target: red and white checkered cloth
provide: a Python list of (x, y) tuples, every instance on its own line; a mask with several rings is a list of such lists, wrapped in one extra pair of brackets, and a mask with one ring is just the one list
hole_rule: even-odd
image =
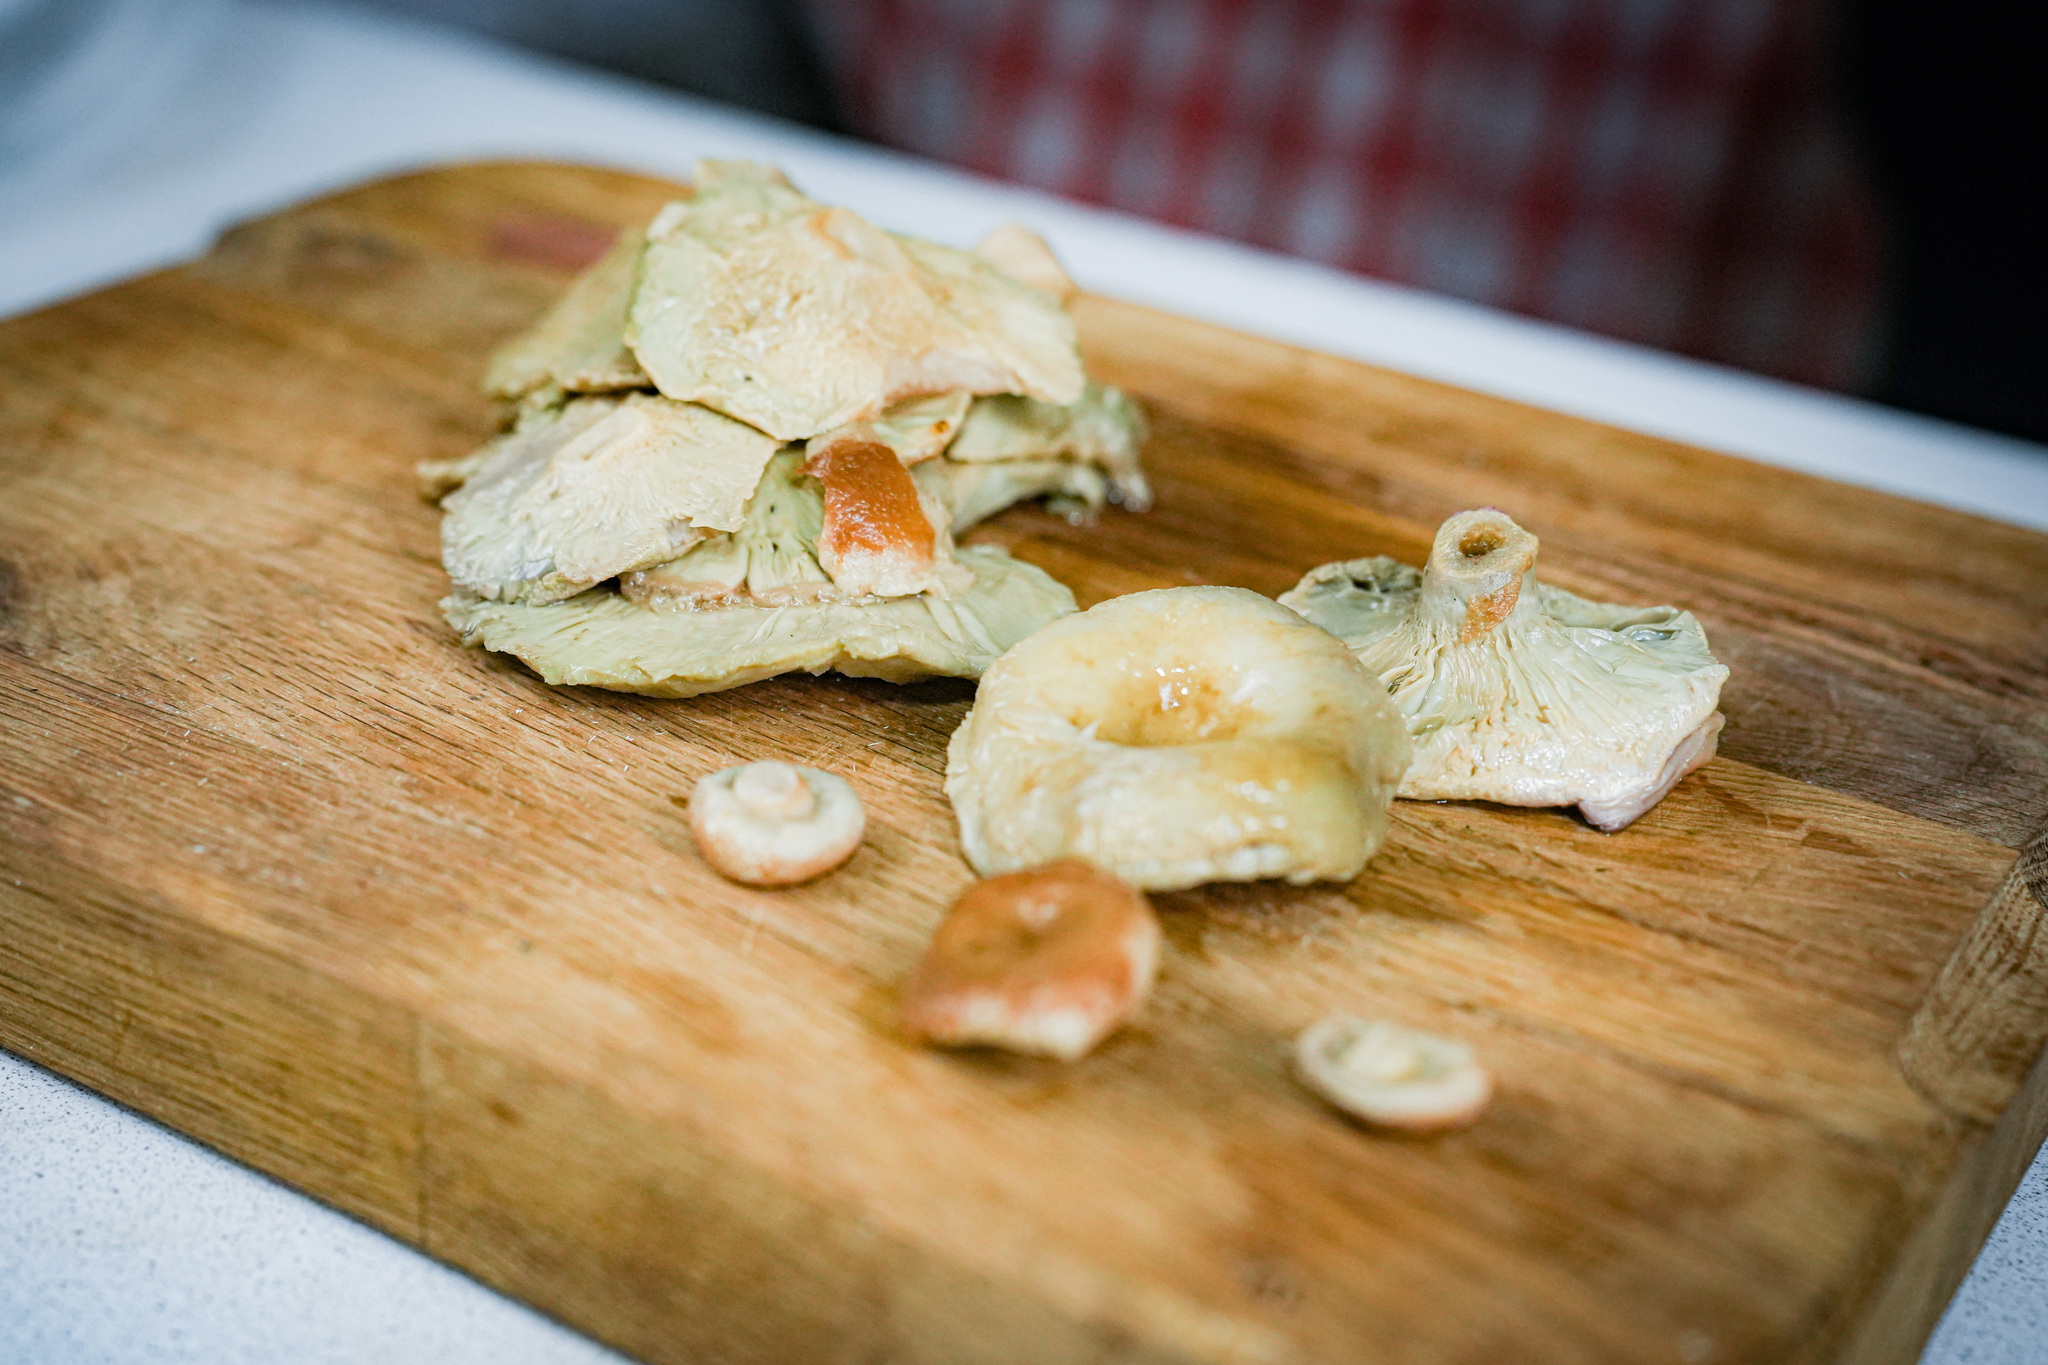
[(1876, 234), (1824, 96), (1822, 0), (809, 0), (825, 57), (858, 130), (881, 141), (1001, 177), (1448, 294), (1817, 385), (1853, 385), (1869, 349)]

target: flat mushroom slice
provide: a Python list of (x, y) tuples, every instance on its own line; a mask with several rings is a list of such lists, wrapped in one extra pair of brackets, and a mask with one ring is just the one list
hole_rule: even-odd
[(985, 673), (974, 704), (949, 744), (946, 783), (968, 862), (984, 876), (1077, 856), (1145, 889), (1174, 889), (1211, 881), (1283, 877), (1294, 883), (1355, 877), (1385, 840), (1390, 802), (1408, 760), (1408, 738), (1380, 683), (1333, 638), (1260, 595), (1232, 587), (1194, 587), (1131, 594), (1052, 624), (1011, 649)]
[(1077, 524), (1085, 522), (1107, 502), (1107, 480), (1095, 466), (1059, 460), (1011, 460), (989, 463), (962, 463), (946, 458), (920, 463), (911, 473), (927, 498), (947, 510), (951, 533), (957, 535), (1011, 505), (1044, 496), (1052, 508)]
[(1304, 1030), (1295, 1043), (1296, 1073), (1305, 1085), (1343, 1111), (1373, 1124), (1418, 1132), (1460, 1126), (1476, 1120), (1493, 1093), (1491, 1077), (1476, 1061), (1470, 1048), (1455, 1041), (1388, 1022), (1333, 1015)]
[(778, 444), (773, 438), (700, 407), (645, 394), (620, 400), (593, 398), (572, 401), (550, 419), (499, 439), (487, 461), (444, 501), (443, 560), (454, 583), (480, 597), (541, 603), (563, 599), (619, 574), (669, 560), (707, 533), (740, 527), (747, 502)]
[(958, 562), (973, 574), (973, 587), (947, 601), (928, 595), (779, 606), (739, 606), (680, 612), (649, 611), (617, 593), (599, 590), (547, 605), (487, 601), (459, 590), (440, 604), (448, 621), (469, 645), (515, 654), (551, 684), (595, 686), (652, 696), (683, 697), (722, 690), (785, 673), (830, 671), (902, 682), (933, 676), (978, 677), (1008, 646), (1075, 608), (1071, 592), (1042, 571), (989, 546), (961, 549)]
[(514, 400), (545, 389), (574, 393), (639, 388), (650, 382), (626, 344), (624, 334), (645, 241), (644, 232), (637, 228), (622, 233), (608, 252), (579, 275), (564, 294), (533, 326), (504, 344), (492, 355), (483, 387), (494, 397)]
[(775, 606), (831, 600), (852, 600), (862, 594), (839, 589), (815, 556), (824, 520), (824, 502), (816, 481), (802, 475), (803, 454), (798, 449), (780, 451), (770, 460), (746, 508), (744, 524), (736, 531), (709, 534), (671, 561), (620, 575), (620, 590), (631, 601), (654, 610), (681, 611), (740, 605)]
[(963, 463), (1059, 458), (1097, 465), (1109, 475), (1109, 498), (1132, 511), (1144, 511), (1151, 505), (1152, 493), (1138, 460), (1148, 429), (1141, 409), (1118, 388), (1091, 382), (1079, 402), (1061, 406), (1018, 395), (998, 395), (976, 399), (946, 456)]
[(1077, 290), (1044, 238), (1019, 224), (1013, 222), (1000, 225), (973, 247), (973, 252), (1014, 279), (1050, 294), (1065, 306)]
[(957, 435), (974, 397), (968, 392), (919, 396), (895, 403), (870, 424), (875, 436), (894, 451), (903, 464), (910, 466), (939, 456)]
[(496, 445), (488, 445), (462, 457), (440, 460), (419, 461), (415, 467), (417, 486), (422, 500), (437, 503), (463, 484), (484, 466), (496, 452)]
[(883, 231), (846, 209), (827, 208), (803, 197), (772, 171), (742, 163), (702, 163), (694, 197), (669, 205), (650, 226), (626, 336), (640, 363), (664, 395), (705, 404), (787, 440), (801, 440), (855, 421), (873, 420), (899, 399), (922, 394), (1016, 392), (1066, 404), (1082, 396), (1083, 378), (1073, 324), (1057, 301), (968, 253)]
[(865, 829), (865, 811), (849, 782), (835, 774), (775, 761), (762, 761), (710, 773), (695, 784), (688, 805), (688, 825), (701, 854), (722, 875), (745, 884), (767, 886), (793, 885), (817, 877), (846, 861), (860, 845)]
[(1148, 992), (1156, 973), (1161, 935), (1158, 922), (1142, 894), (1113, 876), (1078, 860), (1065, 860), (976, 882), (952, 907), (902, 996), (902, 1026), (913, 1036), (945, 1046), (991, 1046), (1075, 1061), (1126, 1021)]
[(1715, 709), (1728, 670), (1711, 656), (1702, 628), (1690, 614), (1668, 606), (1637, 608), (1591, 601), (1535, 580), (1536, 539), (1496, 509), (1454, 515), (1439, 528), (1426, 569), (1420, 572), (1384, 556), (1321, 566), (1278, 600), (1340, 638), (1385, 683), (1415, 742), (1415, 756), (1399, 795), (1417, 799), (1475, 799), (1530, 806), (1576, 805), (1594, 826), (1611, 832), (1627, 825), (1714, 754), (1722, 719)]

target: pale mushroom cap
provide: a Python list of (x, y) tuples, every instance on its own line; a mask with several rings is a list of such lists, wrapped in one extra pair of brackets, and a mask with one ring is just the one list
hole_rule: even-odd
[(634, 229), (622, 233), (607, 253), (578, 276), (562, 296), (535, 324), (500, 347), (492, 356), (485, 380), (485, 391), (499, 398), (517, 399), (544, 388), (570, 392), (592, 392), (643, 387), (650, 382), (624, 341), (624, 332), (644, 245), (644, 232)]
[(1012, 279), (991, 264), (966, 252), (881, 230), (845, 208), (828, 208), (801, 195), (776, 173), (744, 163), (701, 163), (695, 195), (667, 207), (649, 227), (626, 336), (637, 358), (663, 394), (715, 408), (785, 440), (801, 440), (850, 422), (873, 419), (899, 399), (919, 394), (1016, 392), (1066, 404), (1081, 397), (1083, 377), (1073, 324), (1055, 298)]
[(948, 1046), (990, 1046), (1075, 1060), (1126, 1021), (1147, 993), (1157, 972), (1161, 933), (1156, 919), (1142, 894), (1110, 874), (1074, 859), (979, 881), (960, 897), (943, 921), (902, 998), (902, 1026), (913, 1036)]
[(1051, 294), (1065, 304), (1075, 292), (1074, 284), (1043, 237), (1022, 225), (1012, 222), (998, 226), (975, 245), (973, 252), (1016, 280)]
[(702, 855), (722, 876), (751, 885), (789, 885), (816, 877), (845, 861), (858, 848), (865, 830), (864, 808), (850, 784), (838, 775), (777, 761), (764, 761), (721, 770), (700, 778), (690, 795), (688, 825)]
[(1062, 406), (1019, 395), (996, 395), (975, 399), (946, 455), (949, 460), (964, 463), (1051, 459), (1064, 459), (1094, 465), (1107, 474), (1110, 498), (1132, 511), (1146, 511), (1152, 500), (1151, 488), (1139, 464), (1139, 453), (1149, 431), (1140, 407), (1118, 388), (1090, 381), (1080, 400)]
[(1295, 883), (1355, 877), (1386, 838), (1388, 806), (1408, 760), (1408, 739), (1380, 684), (1335, 640), (1259, 594), (1224, 586), (1132, 593), (1051, 625), (1011, 649), (984, 675), (974, 707), (951, 739), (946, 782), (969, 863), (984, 876), (1077, 856), (1146, 889), (1172, 889), (1212, 881), (1283, 877)]
[(1455, 515), (1438, 532), (1427, 568), (1421, 572), (1383, 556), (1321, 566), (1279, 600), (1340, 638), (1385, 683), (1415, 742), (1415, 756), (1399, 794), (1414, 799), (1475, 799), (1530, 806), (1575, 805), (1600, 829), (1619, 829), (1654, 804), (1684, 775), (1711, 759), (1721, 723), (1715, 708), (1728, 671), (1709, 651), (1703, 629), (1690, 614), (1666, 605), (1640, 608), (1593, 602), (1535, 579), (1536, 538), (1494, 508)]
[(1491, 1098), (1492, 1079), (1465, 1044), (1384, 1021), (1368, 1021), (1341, 1015), (1327, 1018), (1308, 1028), (1297, 1038), (1294, 1053), (1298, 1077), (1312, 1090), (1346, 1113), (1375, 1124), (1413, 1131), (1425, 1131), (1466, 1124), (1476, 1119)]
[(453, 581), (481, 597), (540, 602), (559, 600), (621, 573), (663, 562), (714, 530), (735, 530), (778, 442), (706, 408), (645, 394), (621, 399), (581, 399), (493, 444), (490, 454), (443, 503), (443, 561)]
[(893, 404), (870, 424), (877, 438), (889, 446), (907, 467), (939, 456), (958, 434), (975, 396), (962, 392), (917, 396)]
[(972, 587), (944, 601), (929, 595), (856, 601), (821, 600), (775, 605), (706, 606), (696, 610), (650, 610), (615, 592), (595, 591), (548, 605), (496, 602), (458, 591), (440, 603), (445, 618), (467, 644), (515, 655), (553, 685), (589, 685), (652, 696), (683, 697), (723, 690), (781, 674), (834, 672), (901, 682), (936, 676), (978, 677), (1007, 647), (1076, 607), (1071, 592), (1041, 570), (988, 545), (959, 550), (958, 563), (972, 575)]
[(1040, 497), (1047, 498), (1051, 509), (1083, 524), (1108, 501), (1108, 484), (1102, 472), (1092, 465), (1053, 459), (1018, 459), (987, 463), (961, 463), (948, 458), (923, 462), (911, 472), (925, 497), (946, 511), (952, 533), (957, 535), (1011, 505)]

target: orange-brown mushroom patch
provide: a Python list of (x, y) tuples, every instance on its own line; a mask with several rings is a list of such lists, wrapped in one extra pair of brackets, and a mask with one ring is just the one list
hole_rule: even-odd
[(934, 527), (922, 507), (915, 482), (894, 451), (879, 440), (852, 434), (814, 444), (806, 459), (803, 472), (817, 480), (823, 489), (824, 521), (817, 547), (818, 561), (838, 586), (850, 592), (890, 596), (908, 595), (931, 587), (934, 574)]
[(902, 998), (902, 1024), (911, 1035), (946, 1046), (983, 1045), (1074, 1060), (1128, 1019), (1150, 987), (1157, 965), (1161, 929), (1143, 894), (1114, 876), (1079, 860), (1064, 860), (978, 882), (954, 904)]

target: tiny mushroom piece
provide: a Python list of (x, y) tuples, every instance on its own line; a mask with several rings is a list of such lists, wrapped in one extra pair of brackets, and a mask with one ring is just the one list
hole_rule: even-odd
[(1376, 1125), (1420, 1132), (1464, 1125), (1476, 1119), (1491, 1098), (1492, 1080), (1465, 1044), (1384, 1021), (1368, 1021), (1342, 1015), (1325, 1018), (1301, 1033), (1294, 1046), (1298, 1076), (1308, 1087), (1346, 1113)]
[(1132, 1014), (1151, 986), (1157, 966), (1162, 931), (1143, 894), (1117, 878), (1080, 860), (1068, 859), (983, 880), (970, 887), (947, 914), (902, 998), (902, 1023), (907, 1033), (947, 1046), (985, 1045), (1072, 1061), (1084, 1055)]
[(817, 876), (843, 863), (860, 844), (866, 824), (863, 808), (851, 785), (837, 775), (777, 761), (763, 761), (717, 771), (699, 780), (689, 798), (689, 828), (702, 854), (715, 870), (734, 881), (767, 886), (795, 884)]

